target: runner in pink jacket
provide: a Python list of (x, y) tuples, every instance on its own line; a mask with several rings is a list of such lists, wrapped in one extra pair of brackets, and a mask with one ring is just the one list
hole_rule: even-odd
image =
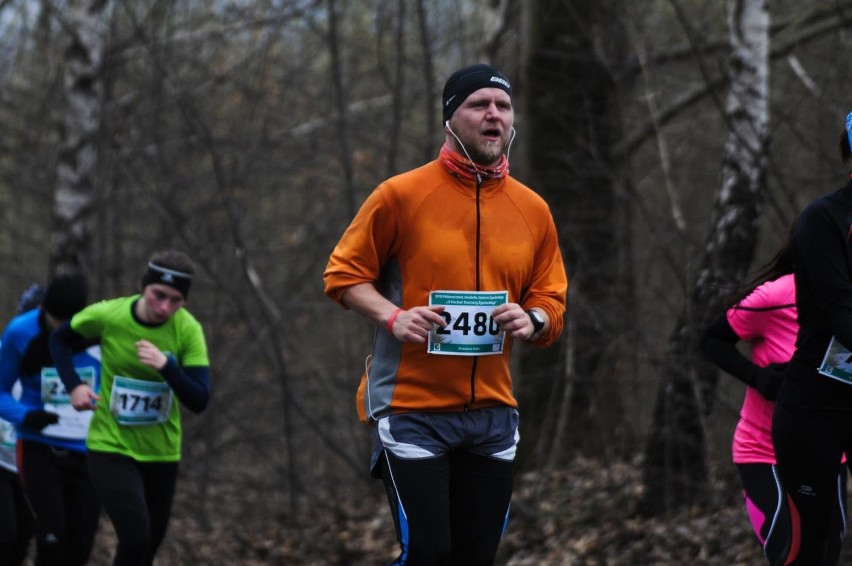
[[(709, 326), (702, 335), (701, 346), (707, 357), (722, 369), (747, 385), (739, 421), (734, 432), (732, 453), (742, 481), (746, 509), (756, 535), (770, 564), (784, 564), (787, 556), (796, 555), (799, 542), (796, 513), (791, 514), (779, 480), (771, 433), (773, 411), (786, 366), (793, 354), (798, 330), (794, 279), (788, 250), (786, 246), (765, 270), (764, 280)], [(838, 478), (837, 504), (832, 516), (832, 530), (840, 535), (831, 538), (831, 546), (822, 564), (834, 564), (838, 558), (845, 529), (846, 469), (844, 464)], [(742, 341), (750, 345), (751, 361), (737, 350), (737, 343)]]

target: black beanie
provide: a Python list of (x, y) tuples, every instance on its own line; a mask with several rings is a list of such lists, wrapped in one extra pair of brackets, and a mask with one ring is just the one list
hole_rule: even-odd
[(512, 88), (507, 78), (496, 69), (486, 64), (475, 64), (455, 71), (449, 78), (444, 86), (442, 98), (443, 116), (443, 122), (449, 120), (457, 108), (471, 93), (482, 88), (500, 88), (512, 96)]
[(84, 276), (80, 274), (61, 274), (54, 277), (48, 285), (42, 300), (42, 309), (55, 318), (61, 320), (68, 320), (87, 305), (87, 283)]

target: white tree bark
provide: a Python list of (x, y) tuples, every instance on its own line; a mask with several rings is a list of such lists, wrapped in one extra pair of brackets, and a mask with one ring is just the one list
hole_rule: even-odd
[(56, 183), (53, 206), (54, 222), (51, 239), (51, 265), (54, 272), (86, 271), (92, 227), (91, 213), (96, 193), (94, 180), (98, 161), (97, 136), (100, 125), (102, 106), (102, 83), (100, 77), (104, 53), (106, 0), (78, 0), (69, 3), (68, 13), (59, 15), (71, 36), (65, 57), (65, 75), (66, 107), (61, 146), (56, 174)]
[[(759, 197), (762, 191), (767, 159), (766, 150), (768, 136), (769, 104), (769, 22), (768, 0), (731, 0), (728, 4), (728, 19), (731, 45), (730, 88), (726, 103), (726, 111), (730, 126), (721, 189), (718, 202), (720, 206), (730, 206), (732, 197), (748, 195), (754, 197)], [(751, 202), (759, 201), (759, 198), (751, 198)]]
[(646, 458), (645, 475), (646, 496), (640, 505), (644, 513), (655, 515), (672, 508), (690, 504), (701, 498), (709, 480), (707, 463), (704, 417), (712, 411), (719, 371), (698, 362), (697, 342), (700, 331), (723, 310), (732, 291), (743, 281), (753, 258), (758, 234), (758, 216), (765, 197), (769, 72), (769, 16), (767, 0), (729, 0), (728, 9), (731, 56), (729, 71), (729, 90), (725, 110), (729, 131), (722, 170), (721, 186), (715, 200), (712, 224), (706, 240), (692, 294), (678, 321), (670, 340), (670, 361), (659, 390)]
[[(734, 287), (742, 283), (753, 259), (759, 230), (758, 220), (762, 204), (766, 198), (765, 181), (767, 162), (769, 105), (769, 31), (770, 20), (768, 0), (730, 0), (727, 5), (731, 48), (731, 58), (729, 70), (730, 87), (726, 102), (726, 117), (729, 127), (720, 189), (714, 207), (714, 221), (706, 242), (705, 258), (696, 282), (696, 310), (699, 315), (698, 322), (702, 325), (727, 305), (723, 303)], [(702, 389), (715, 389), (714, 379)], [(705, 402), (710, 403), (713, 395), (705, 395)]]

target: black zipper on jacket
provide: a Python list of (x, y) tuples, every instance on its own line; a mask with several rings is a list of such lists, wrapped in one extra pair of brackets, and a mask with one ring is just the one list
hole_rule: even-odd
[[(475, 245), (475, 291), (481, 291), (480, 268), (480, 255), (481, 233), (481, 215), (480, 208), (482, 179), (477, 172), (476, 179), (476, 222)], [(475, 381), (478, 357), (474, 356), (471, 370), (470, 381), (470, 406), (474, 404), (476, 399), (475, 388)]]

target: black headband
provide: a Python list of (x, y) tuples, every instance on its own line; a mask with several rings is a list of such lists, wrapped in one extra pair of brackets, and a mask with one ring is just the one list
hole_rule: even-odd
[(190, 274), (167, 268), (152, 263), (148, 263), (148, 268), (142, 278), (142, 284), (143, 290), (147, 285), (154, 284), (163, 284), (172, 287), (177, 290), (183, 295), (184, 299), (187, 299), (191, 283), (192, 276)]

